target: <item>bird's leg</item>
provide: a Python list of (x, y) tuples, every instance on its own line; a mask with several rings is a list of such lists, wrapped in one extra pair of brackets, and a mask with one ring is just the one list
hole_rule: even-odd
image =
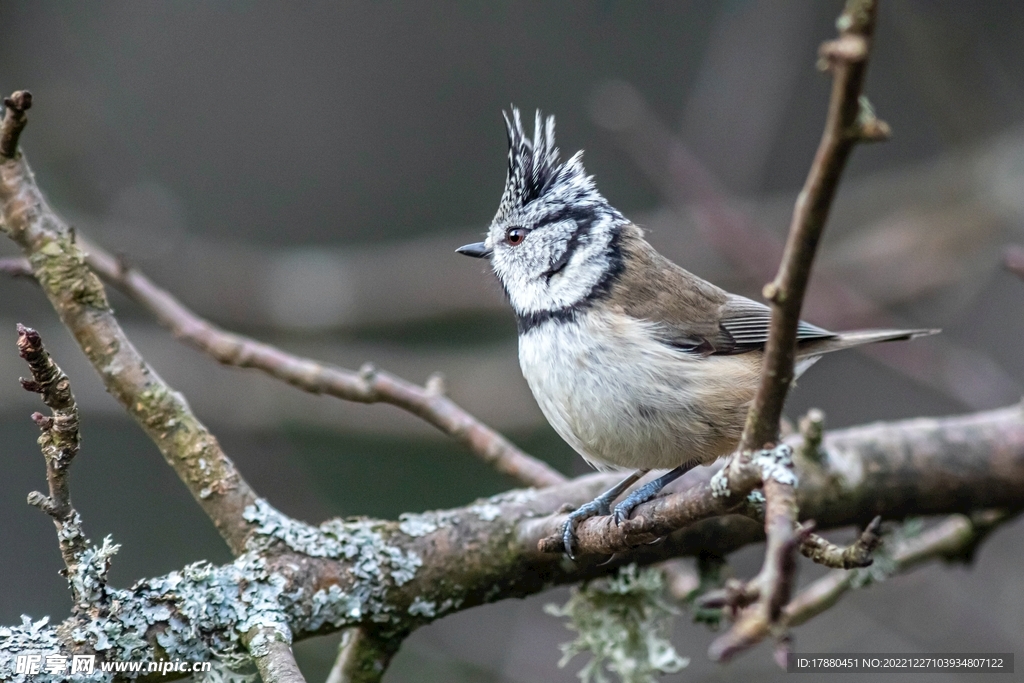
[(628, 519), (634, 508), (651, 499), (667, 485), (684, 474), (699, 463), (690, 461), (673, 469), (636, 490), (614, 508), (613, 519), (617, 526)]
[(575, 533), (575, 527), (581, 522), (593, 516), (608, 515), (610, 511), (610, 504), (626, 489), (646, 474), (650, 470), (642, 469), (631, 474), (613, 487), (602, 493), (590, 502), (579, 507), (570, 514), (563, 527), (563, 542), (567, 556), (571, 559), (575, 559), (573, 552), (576, 538)]

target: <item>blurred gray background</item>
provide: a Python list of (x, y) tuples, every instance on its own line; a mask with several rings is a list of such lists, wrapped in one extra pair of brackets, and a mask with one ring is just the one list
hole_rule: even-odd
[[(369, 360), (419, 383), (435, 370), (445, 373), (453, 398), (565, 473), (583, 473), (584, 465), (546, 426), (518, 372), (514, 323), (486, 266), (452, 252), (485, 231), (503, 187), (506, 149), (500, 112), (510, 104), (557, 114), (559, 144), (566, 155), (584, 147), (586, 165), (609, 200), (648, 230), (651, 241), (682, 266), (753, 297), (774, 269), (791, 208), (820, 136), (830, 81), (814, 69), (818, 43), (833, 36), (841, 2), (762, 0), (649, 3), (0, 2), (0, 7), (0, 90), (31, 89), (36, 99), (22, 144), (50, 201), (84, 234), (127, 258), (202, 314), (227, 327), (350, 368)], [(1024, 394), (1024, 284), (999, 269), (1002, 246), (1024, 240), (1024, 6), (1015, 1), (893, 0), (883, 2), (868, 83), (870, 99), (895, 132), (890, 142), (857, 149), (842, 185), (806, 310), (811, 321), (834, 327), (893, 323), (945, 328), (942, 336), (903, 347), (827, 358), (802, 380), (787, 409), (794, 419), (814, 405), (825, 410), (831, 427), (920, 415), (943, 415), (1005, 405)], [(0, 279), (0, 414), (0, 624), (22, 615), (64, 617), (70, 607), (51, 521), (23, 501), (46, 481), (29, 415), (39, 398), (19, 389), (14, 322), (37, 327), (72, 378), (82, 412), (84, 444), (72, 477), (74, 500), (94, 541), (110, 533), (122, 546), (111, 575), (121, 585), (202, 559), (225, 561), (229, 554), (154, 447), (119, 411), (32, 283)], [(513, 486), (433, 430), (395, 409), (307, 396), (255, 373), (227, 370), (176, 342), (116, 293), (111, 298), (131, 336), (157, 370), (186, 395), (257, 490), (288, 514), (316, 523), (331, 515), (395, 516), (403, 511), (459, 505)], [(796, 634), (797, 651), (1024, 652), (1023, 526), (1018, 522), (987, 540), (971, 568), (933, 566), (855, 594)], [(560, 592), (463, 612), (421, 630), (405, 643), (386, 679), (390, 681), (573, 681), (581, 660), (559, 671), (557, 645), (571, 635), (540, 606), (566, 597)], [(675, 642), (692, 667), (665, 680), (781, 680), (766, 646), (723, 668), (705, 661), (712, 633), (680, 619)], [(324, 679), (338, 639), (324, 638), (298, 645), (299, 660), (311, 681)], [(739, 552), (733, 570), (742, 577), (757, 571), (761, 549)]]

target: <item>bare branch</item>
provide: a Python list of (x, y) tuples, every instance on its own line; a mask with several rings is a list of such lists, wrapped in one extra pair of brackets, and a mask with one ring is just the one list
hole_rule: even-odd
[(389, 403), (418, 416), (464, 444), (475, 455), (501, 472), (526, 485), (542, 487), (564, 482), (565, 477), (545, 463), (523, 452), (497, 432), (483, 424), (444, 395), (443, 381), (436, 376), (423, 388), (367, 364), (358, 373), (326, 365), (313, 360), (296, 356), (268, 344), (222, 330), (194, 313), (136, 269), (128, 267), (95, 245), (87, 244), (87, 263), (97, 274), (145, 308), (177, 337), (228, 366), (257, 369), (304, 391), (362, 403)]
[(27, 122), (27, 117), (25, 113), (32, 106), (32, 94), (27, 91), (16, 91), (9, 98), (4, 98), (5, 114), (0, 127), (0, 157), (7, 159), (14, 158), (17, 153), (19, 137)]
[[(80, 443), (78, 410), (67, 376), (53, 361), (44, 347), (38, 332), (18, 324), (18, 352), (28, 364), (32, 375), (32, 380), (21, 379), (22, 387), (39, 394), (52, 413), (50, 418), (35, 412), (32, 417), (42, 431), (39, 441), (46, 465), (49, 496), (34, 491), (28, 495), (28, 502), (42, 510), (52, 517), (56, 527), (61, 554), (69, 574), (73, 573), (81, 553), (88, 545), (81, 529), (81, 519), (72, 505), (67, 478), (71, 463), (78, 452)], [(76, 605), (81, 596), (75, 595)]]
[(12, 277), (22, 277), (34, 279), (34, 275), (31, 265), (27, 259), (21, 258), (0, 258), (0, 273)]
[[(901, 540), (888, 552), (894, 563), (889, 572), (893, 574), (905, 572), (922, 563), (935, 558), (958, 559), (970, 554), (980, 541), (997, 526), (1014, 517), (1002, 511), (988, 511), (969, 516), (955, 515), (913, 537)], [(855, 587), (858, 577), (857, 573), (841, 570), (836, 570), (808, 585), (784, 608), (784, 622), (787, 627), (794, 627), (804, 623), (836, 604), (844, 593)]]
[[(40, 192), (23, 154), (0, 162), (0, 218), (3, 232), (20, 246), (32, 265), (33, 273), (62, 320), (101, 377), (107, 389), (148, 434), (236, 553), (243, 551), (249, 529), (242, 517), (243, 510), (257, 498), (208, 429), (197, 419), (182, 396), (165, 383), (138, 353), (113, 315), (101, 283), (86, 265), (74, 234), (52, 210)], [(18, 110), (8, 107), (1, 130), (20, 130)]]
[(243, 640), (250, 653), (264, 683), (306, 683), (297, 664), (289, 642), (283, 638), (281, 633), (277, 629), (270, 627), (254, 627)]
[[(833, 73), (833, 89), (824, 133), (804, 187), (797, 200), (782, 263), (775, 279), (765, 287), (764, 295), (772, 304), (772, 320), (760, 385), (749, 413), (740, 448), (744, 452), (762, 448), (776, 439), (783, 403), (793, 377), (797, 327), (804, 295), (817, 248), (842, 171), (855, 143), (862, 140), (867, 114), (860, 100), (877, 5), (874, 0), (850, 0), (837, 24), (841, 27), (840, 39), (823, 45), (821, 53)], [(848, 48), (855, 43), (863, 50)], [(852, 59), (851, 54), (861, 55)]]
[[(822, 46), (820, 53), (825, 67), (833, 71), (833, 88), (825, 130), (803, 190), (798, 197), (780, 269), (775, 279), (764, 287), (764, 294), (772, 306), (771, 326), (765, 352), (760, 383), (751, 406), (740, 444), (740, 461), (749, 453), (776, 441), (785, 398), (794, 377), (797, 326), (816, 251), (842, 171), (856, 141), (881, 138), (888, 127), (877, 123), (867, 100), (861, 95), (875, 19), (876, 0), (849, 0), (837, 23), (841, 37)], [(760, 594), (756, 603), (744, 611), (729, 631), (714, 642), (708, 651), (712, 659), (722, 661), (757, 643), (775, 629), (782, 606), (788, 601), (795, 574), (794, 552), (801, 543), (794, 531), (798, 513), (794, 488), (797, 479), (765, 478), (763, 488), (766, 501), (765, 530), (768, 538), (764, 567), (759, 575)]]
[(343, 631), (338, 654), (326, 683), (379, 683), (391, 659), (397, 651), (400, 638), (385, 638), (375, 635), (368, 627), (353, 627)]
[(868, 525), (853, 544), (845, 548), (838, 546), (815, 534), (810, 534), (800, 546), (800, 553), (819, 564), (835, 568), (849, 569), (870, 566), (872, 562), (872, 554), (882, 541), (879, 533), (881, 526), (881, 516), (876, 516)]
[[(735, 199), (678, 135), (664, 125), (638, 91), (623, 82), (602, 90), (602, 107), (614, 108), (615, 126), (608, 126), (645, 175), (680, 212), (694, 214), (700, 235), (748, 279), (757, 283), (774, 276), (771, 264), (781, 261), (784, 244), (754, 218), (756, 212)], [(862, 346), (859, 351), (921, 384), (937, 390), (967, 406), (980, 408), (1018, 396), (1017, 382), (989, 356), (977, 350), (963, 347), (948, 338), (934, 337), (923, 343)], [(815, 270), (815, 286), (803, 303), (807, 318), (827, 328), (878, 327), (898, 329), (915, 326), (886, 310), (872, 297), (843, 280), (837, 272)], [(965, 212), (971, 216), (981, 213), (972, 207)], [(957, 222), (957, 234), (963, 234), (961, 223)], [(862, 274), (861, 279), (870, 279), (870, 275)]]

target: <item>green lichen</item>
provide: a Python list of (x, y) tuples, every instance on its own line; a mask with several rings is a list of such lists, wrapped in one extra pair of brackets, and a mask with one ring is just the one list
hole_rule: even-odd
[(606, 671), (617, 675), (623, 683), (653, 683), (659, 674), (677, 672), (689, 664), (689, 659), (680, 657), (668, 639), (677, 612), (664, 598), (665, 587), (662, 573), (654, 568), (639, 569), (634, 565), (628, 565), (613, 576), (594, 580), (574, 590), (565, 606), (547, 605), (545, 611), (555, 616), (570, 617), (566, 627), (579, 633), (576, 639), (561, 646), (563, 656), (558, 665), (564, 666), (579, 653), (590, 652), (593, 657), (578, 674), (582, 682), (608, 683)]
[(56, 297), (70, 296), (71, 301), (90, 308), (108, 310), (109, 306), (104, 289), (98, 278), (85, 266), (84, 253), (74, 243), (71, 233), (62, 231), (57, 233), (41, 247), (30, 255), (30, 260), (37, 278), (45, 291)]

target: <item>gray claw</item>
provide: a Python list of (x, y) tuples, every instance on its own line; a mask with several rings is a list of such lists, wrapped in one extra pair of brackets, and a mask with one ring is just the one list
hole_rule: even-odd
[(620, 526), (624, 522), (628, 520), (635, 506), (625, 504), (629, 501), (624, 501), (614, 508), (612, 515), (613, 520), (616, 526)]
[(576, 559), (573, 552), (573, 548), (576, 540), (574, 526), (571, 516), (565, 523), (563, 527), (562, 539), (566, 555), (572, 560)]
[(576, 538), (575, 529), (576, 525), (585, 520), (595, 516), (604, 516), (610, 514), (609, 504), (603, 500), (597, 499), (581, 506), (574, 511), (570, 513), (563, 527), (562, 539), (566, 554), (572, 560), (576, 560), (573, 550), (576, 543)]

